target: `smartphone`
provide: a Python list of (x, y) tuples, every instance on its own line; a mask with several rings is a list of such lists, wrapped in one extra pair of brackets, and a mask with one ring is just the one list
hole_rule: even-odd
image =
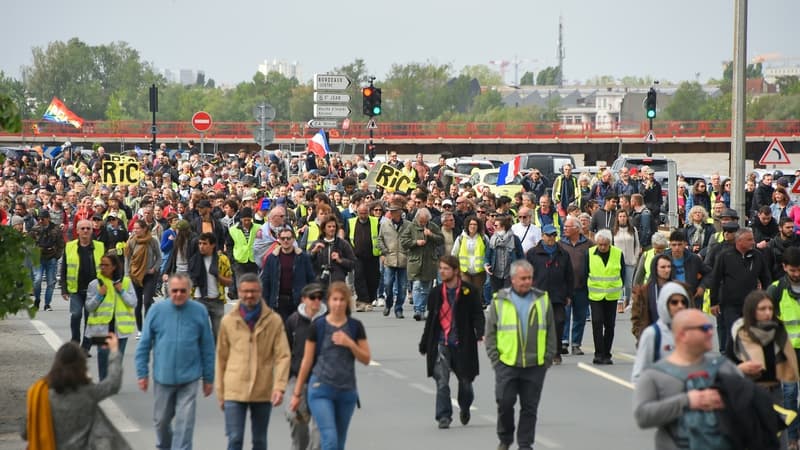
[(91, 345), (96, 346), (101, 346), (106, 345), (108, 338), (108, 336), (92, 336), (90, 339)]

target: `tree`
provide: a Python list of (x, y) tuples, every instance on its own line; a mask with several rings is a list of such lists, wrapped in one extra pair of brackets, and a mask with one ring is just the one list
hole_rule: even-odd
[(776, 81), (779, 93), (784, 96), (789, 95), (800, 95), (800, 78), (797, 76), (784, 76), (782, 77), (778, 77)]
[(34, 260), (38, 260), (37, 247), (31, 238), (10, 226), (0, 226), (0, 259), (3, 263), (0, 267), (0, 320), (23, 310), (27, 310), (30, 317), (35, 315), (30, 297), (33, 287), (30, 273), (25, 264), (26, 260), (34, 263), (39, 262)]
[(464, 76), (470, 79), (477, 79), (481, 86), (500, 86), (504, 85), (503, 79), (499, 72), (498, 72), (486, 65), (479, 64), (477, 65), (466, 66), (461, 70), (460, 75)]
[(546, 85), (548, 86), (557, 85), (560, 78), (560, 70), (558, 66), (549, 66), (539, 72), (536, 77), (536, 84), (541, 86)]
[(684, 120), (688, 121), (707, 120), (703, 115), (702, 110), (708, 98), (708, 94), (703, 90), (701, 85), (697, 82), (682, 82), (673, 95), (670, 103), (664, 109), (664, 118), (675, 120)]
[(533, 72), (528, 71), (523, 74), (523, 75), (520, 80), (520, 85), (523, 86), (528, 86), (533, 85), (535, 84), (535, 80)]

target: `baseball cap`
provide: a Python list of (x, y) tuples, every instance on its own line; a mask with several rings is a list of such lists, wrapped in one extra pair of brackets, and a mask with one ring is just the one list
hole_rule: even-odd
[(325, 289), (323, 285), (319, 283), (310, 283), (303, 288), (301, 292), (301, 297), (309, 297), (315, 294), (322, 294), (324, 297)]
[(721, 218), (730, 218), (739, 219), (738, 214), (735, 210), (730, 208), (726, 208), (719, 216)]
[(201, 200), (200, 200), (197, 205), (198, 208), (211, 208), (211, 204), (209, 200), (205, 199)]
[(542, 229), (542, 233), (548, 235), (554, 235), (558, 234), (558, 232), (556, 228), (551, 224), (546, 224), (548, 225), (544, 225)]
[(445, 205), (453, 206), (453, 201), (450, 199), (446, 199), (442, 201), (442, 206), (447, 206)]
[(47, 218), (49, 219), (51, 217), (49, 211), (45, 210), (40, 210), (38, 213), (38, 218)]
[(115, 219), (119, 217), (118, 213), (116, 211), (112, 211), (106, 216), (108, 220), (114, 218)]

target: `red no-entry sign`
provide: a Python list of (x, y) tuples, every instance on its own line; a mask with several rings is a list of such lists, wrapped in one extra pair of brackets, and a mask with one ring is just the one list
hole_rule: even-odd
[(212, 124), (212, 119), (209, 113), (202, 111), (198, 111), (192, 116), (191, 123), (195, 130), (202, 133), (207, 131), (211, 128)]

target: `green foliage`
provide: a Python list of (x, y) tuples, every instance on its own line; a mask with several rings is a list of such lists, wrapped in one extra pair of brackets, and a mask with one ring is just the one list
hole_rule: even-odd
[(755, 98), (748, 106), (748, 119), (765, 120), (793, 120), (800, 116), (800, 96), (765, 95)]
[(13, 133), (19, 133), (22, 128), (21, 116), (18, 108), (11, 97), (0, 93), (0, 130), (4, 130)]
[[(500, 73), (486, 65), (473, 65), (471, 66), (465, 66), (461, 71), (460, 75), (467, 77), (469, 79), (477, 79), (481, 86), (487, 87), (490, 86), (500, 86), (504, 84), (502, 77)], [(528, 84), (533, 84), (532, 82)]]
[(663, 110), (663, 117), (670, 120), (680, 120), (689, 121), (706, 120), (702, 114), (702, 108), (708, 99), (708, 95), (703, 90), (701, 85), (697, 82), (683, 82), (675, 92), (670, 102)]
[(520, 85), (522, 86), (526, 86), (535, 85), (534, 73), (529, 71), (524, 73), (520, 80)]
[(778, 87), (778, 91), (781, 95), (785, 96), (792, 95), (800, 95), (800, 78), (796, 76), (785, 76), (783, 77), (777, 77), (776, 83)]
[(560, 77), (560, 70), (558, 66), (551, 66), (542, 70), (537, 74), (536, 79), (536, 85), (557, 85)]
[(29, 269), (26, 266), (26, 260), (36, 256), (36, 247), (32, 239), (9, 226), (0, 226), (0, 261), (4, 261), (0, 268), (0, 319), (26, 309), (32, 318), (35, 313), (32, 308), (32, 302), (30, 295), (33, 287)]

